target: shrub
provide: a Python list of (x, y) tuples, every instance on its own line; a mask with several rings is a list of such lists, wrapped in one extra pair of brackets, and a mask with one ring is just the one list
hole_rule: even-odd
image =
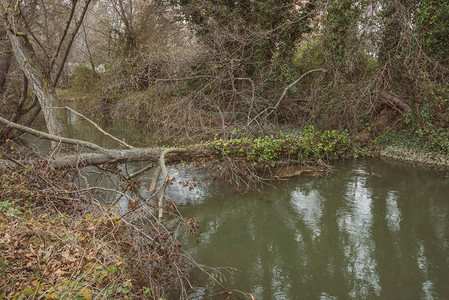
[(86, 93), (94, 91), (97, 87), (98, 81), (99, 83), (100, 75), (89, 67), (82, 66), (75, 68), (74, 73), (71, 79), (71, 85), (74, 90), (81, 92)]
[(324, 56), (324, 50), (322, 44), (319, 40), (313, 40), (299, 46), (295, 52), (293, 59), (293, 64), (299, 71), (303, 73), (313, 69), (321, 68), (325, 65)]

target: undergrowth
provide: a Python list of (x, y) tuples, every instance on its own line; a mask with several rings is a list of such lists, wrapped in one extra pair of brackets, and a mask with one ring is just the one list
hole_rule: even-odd
[(378, 136), (374, 142), (377, 145), (381, 147), (386, 146), (393, 146), (433, 153), (445, 155), (449, 155), (449, 132), (447, 128), (441, 128), (427, 124), (424, 126), (411, 126), (406, 124), (393, 131), (384, 133)]
[(44, 161), (18, 161), (10, 158), (8, 162), (0, 161), (0, 235), (0, 299), (155, 299), (166, 298), (171, 289), (181, 280), (187, 280), (187, 270), (193, 262), (181, 252), (181, 245), (176, 239), (175, 231), (181, 222), (191, 234), (196, 235), (197, 225), (193, 220), (185, 218), (176, 223), (174, 203), (169, 202), (165, 208), (166, 214), (173, 216), (167, 219), (169, 223), (158, 223), (158, 219), (151, 215), (151, 208), (146, 224), (119, 215), (116, 207), (97, 203), (93, 192), (80, 190), (67, 176), (67, 171), (59, 171), (47, 167)]

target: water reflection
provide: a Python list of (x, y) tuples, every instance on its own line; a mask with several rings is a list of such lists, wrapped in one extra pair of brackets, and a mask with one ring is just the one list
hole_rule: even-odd
[(399, 233), (400, 228), (401, 214), (399, 210), (397, 200), (398, 198), (397, 193), (393, 192), (389, 192), (387, 196), (386, 203), (386, 215), (385, 217), (388, 227), (392, 233)]
[(425, 253), (424, 245), (422, 241), (421, 240), (418, 244), (417, 262), (420, 270), (421, 270), (423, 278), (424, 279), (422, 283), (422, 298), (429, 299), (435, 299), (435, 294), (433, 282), (428, 279), (428, 262)]
[(348, 184), (346, 188), (346, 205), (337, 212), (338, 218), (338, 224), (341, 235), (341, 248), (343, 249), (346, 260), (346, 275), (350, 290), (348, 295), (352, 298), (366, 298), (371, 295), (379, 296), (381, 288), (377, 271), (377, 264), (373, 254), (375, 244), (372, 238), (371, 233), (373, 222), (372, 202), (371, 191), (366, 186), (366, 176), (361, 176), (357, 175)]
[[(254, 294), (257, 299), (314, 299), (381, 298), (386, 299), (449, 298), (449, 199), (449, 173), (430, 171), (398, 163), (373, 160), (337, 162), (340, 173), (322, 178), (302, 177), (266, 188), (262, 194), (239, 195), (228, 188), (208, 183), (206, 174), (186, 168), (170, 169), (170, 176), (175, 177), (175, 183), (167, 188), (167, 195), (178, 202), (184, 215), (199, 219), (203, 234), (199, 246), (187, 236), (182, 237), (187, 249), (200, 262), (207, 265), (236, 267), (239, 271), (227, 275), (226, 286)], [(109, 123), (105, 120), (96, 120), (105, 130), (118, 137), (139, 146), (153, 144), (153, 138), (149, 133), (143, 137), (141, 129)], [(72, 114), (67, 116), (75, 137), (91, 141), (107, 147), (117, 147), (115, 143), (95, 130), (89, 125)], [(216, 286), (207, 282), (202, 274), (192, 273), (193, 282), (197, 285), (196, 294), (200, 297), (214, 292)], [(107, 177), (91, 175), (92, 185), (116, 187), (118, 181)], [(147, 198), (151, 172), (141, 178), (139, 193)], [(46, 151), (49, 144), (29, 137), (29, 142), (39, 144), (39, 151)], [(128, 165), (130, 174), (141, 168), (143, 164)], [(198, 185), (192, 190), (188, 187), (194, 176)], [(125, 210), (128, 202), (124, 200), (118, 204)], [(370, 176), (371, 171), (382, 177)]]
[[(202, 263), (215, 266), (230, 266), (241, 270), (228, 275), (226, 285), (235, 289), (251, 292), (258, 299), (306, 299), (413, 298), (420, 297), (428, 299), (449, 297), (449, 285), (446, 279), (449, 275), (448, 260), (448, 234), (449, 185), (444, 185), (446, 179), (434, 172), (372, 160), (340, 163), (341, 173), (325, 178), (304, 177), (266, 189), (263, 194), (239, 195), (230, 190), (210, 186), (195, 196), (195, 200), (179, 201), (183, 213), (199, 220), (203, 233), (200, 245), (192, 244), (186, 236), (187, 249)], [(206, 288), (207, 293), (213, 293), (214, 286), (205, 282), (202, 274), (192, 273), (198, 285)], [(369, 172), (376, 172), (383, 177), (370, 176)]]
[[(430, 218), (432, 225), (432, 227), (438, 242), (438, 246), (441, 247), (441, 250), (449, 254), (449, 245), (448, 240), (449, 236), (448, 227), (449, 229), (448, 222), (449, 218), (448, 211), (447, 207), (444, 209), (432, 207), (430, 211)], [(449, 256), (446, 256), (446, 261), (449, 266)]]
[(312, 240), (314, 240), (320, 236), (321, 230), (321, 223), (323, 199), (322, 199), (315, 190), (309, 193), (304, 193), (299, 188), (291, 193), (291, 200), (292, 204), (297, 212), (304, 223), (312, 233)]

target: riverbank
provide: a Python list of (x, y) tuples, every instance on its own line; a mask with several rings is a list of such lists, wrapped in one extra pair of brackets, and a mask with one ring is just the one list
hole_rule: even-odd
[(119, 240), (128, 241), (125, 225), (113, 210), (96, 210), (90, 194), (79, 192), (74, 183), (64, 178), (63, 173), (46, 168), (43, 164), (29, 164), (25, 162), (15, 165), (10, 162), (0, 167), (0, 253), (0, 298), (17, 299), (43, 298), (48, 299), (91, 299), (99, 296), (104, 298), (123, 299), (133, 294), (132, 285), (140, 277), (132, 269), (123, 247), (126, 243)]
[(413, 129), (402, 126), (396, 130), (378, 135), (371, 143), (376, 150), (376, 154), (381, 157), (430, 166), (448, 168), (449, 166), (449, 141), (448, 132), (443, 129), (435, 129), (424, 132), (419, 129)]
[[(149, 277), (145, 270), (147, 257), (142, 260), (142, 251), (152, 249), (153, 259), (163, 261), (165, 266), (179, 258), (177, 250), (168, 253), (164, 250), (165, 244), (136, 243), (135, 236), (141, 234), (137, 228), (121, 219), (115, 207), (100, 205), (95, 200), (95, 194), (80, 192), (73, 182), (64, 177), (64, 172), (53, 170), (38, 162), (11, 161), (1, 165), (0, 194), (0, 295), (10, 299), (19, 299), (25, 297), (37, 297), (53, 299), (78, 298), (83, 299), (99, 298), (118, 299), (128, 298), (151, 299), (169, 292), (174, 285), (162, 284), (159, 279), (169, 280), (173, 273), (155, 270)], [(210, 142), (209, 146), (219, 160), (234, 158), (237, 163), (228, 172), (235, 172), (242, 161), (265, 171), (275, 180), (305, 173), (316, 173), (322, 160), (350, 158), (356, 156), (378, 156), (440, 166), (449, 166), (449, 159), (446, 155), (408, 149), (383, 144), (377, 146), (379, 150), (373, 150), (368, 146), (361, 146), (359, 140), (351, 138), (347, 133), (335, 131), (319, 131), (309, 126), (300, 137), (281, 135), (276, 137), (220, 139)], [(268, 164), (271, 161), (290, 160), (308, 162), (297, 167)]]
[(441, 167), (449, 168), (449, 156), (443, 154), (430, 152), (426, 152), (414, 149), (409, 149), (396, 146), (388, 146), (379, 150), (379, 156), (385, 158), (397, 160), (414, 163), (418, 163), (423, 165)]
[[(175, 230), (171, 228), (172, 224), (160, 223), (154, 219), (154, 226), (145, 225), (119, 215), (117, 207), (112, 204), (101, 204), (96, 200), (99, 195), (94, 189), (79, 189), (73, 180), (74, 170), (63, 171), (51, 169), (42, 161), (10, 160), (0, 165), (0, 238), (0, 299), (132, 299), (163, 299), (175, 285), (175, 281), (185, 279), (185, 271), (190, 263), (179, 252), (181, 246), (173, 236)], [(191, 221), (191, 228), (194, 233), (195, 222)], [(174, 222), (174, 217), (169, 217), (166, 222)], [(166, 212), (175, 215), (168, 207)]]
[[(148, 113), (154, 109), (147, 106), (141, 107), (135, 103), (144, 103), (145, 93), (133, 96), (117, 102), (109, 103), (105, 100), (91, 100), (83, 94), (78, 94), (71, 90), (58, 90), (58, 95), (63, 98), (65, 102), (82, 103), (82, 113), (92, 117), (91, 110), (102, 113), (104, 117), (114, 120), (124, 118), (128, 123), (137, 128), (144, 128), (155, 132), (155, 137), (169, 135), (171, 140), (190, 143), (209, 140), (214, 151), (222, 152), (219, 156), (246, 157), (247, 162), (268, 165), (273, 161), (296, 159), (307, 161), (321, 159), (325, 160), (352, 157), (365, 157), (374, 156), (440, 167), (449, 167), (449, 132), (443, 128), (432, 126), (427, 116), (425, 127), (419, 128), (411, 127), (409, 116), (402, 120), (391, 112), (392, 108), (384, 108), (391, 113), (387, 121), (384, 114), (373, 118), (370, 123), (364, 124), (364, 130), (358, 133), (349, 133), (343, 130), (321, 130), (317, 127), (308, 125), (303, 127), (282, 125), (273, 125), (263, 129), (267, 133), (263, 136), (252, 134), (252, 128), (229, 128), (224, 133), (218, 124), (214, 125), (218, 131), (214, 133), (213, 126), (196, 130), (196, 125), (178, 124), (181, 119), (171, 117), (162, 113)], [(307, 136), (305, 143), (296, 145), (295, 149), (291, 148), (290, 138), (296, 139), (300, 135)], [(185, 137), (179, 137), (180, 132), (184, 133), (196, 131), (186, 142)], [(155, 109), (169, 112), (169, 104), (165, 103)], [(329, 138), (339, 140), (335, 145), (327, 144)], [(234, 153), (234, 148), (243, 145), (238, 153)], [(219, 144), (220, 138), (212, 138), (216, 136), (220, 137), (227, 142)], [(224, 149), (224, 144), (230, 144), (232, 149)], [(252, 153), (247, 153), (247, 149), (251, 149)], [(388, 126), (394, 125), (393, 130)], [(120, 103), (127, 103), (123, 107)], [(161, 116), (154, 119), (154, 115)], [(180, 131), (181, 126), (186, 129)], [(150, 121), (154, 123), (149, 127)], [(198, 120), (201, 118), (192, 118)]]
[[(1, 222), (0, 226), (1, 266), (1, 286), (6, 288), (1, 293), (9, 299), (16, 297), (83, 298), (87, 299), (106, 296), (112, 299), (122, 299), (126, 297), (151, 298), (166, 294), (172, 286), (158, 279), (171, 281), (172, 272), (165, 270), (146, 274), (149, 260), (141, 254), (150, 249), (155, 261), (163, 261), (164, 268), (179, 259), (178, 244), (172, 244), (171, 251), (167, 252), (166, 244), (149, 242), (142, 244), (136, 242), (135, 236), (143, 233), (120, 218), (115, 207), (99, 206), (94, 200), (96, 194), (82, 193), (66, 175), (71, 172), (74, 177), (79, 170), (54, 171), (46, 166), (43, 161), (33, 163), (29, 161), (11, 161), (6, 164), (0, 164), (1, 170), (0, 208)], [(253, 187), (252, 183), (269, 179), (277, 180), (305, 173), (315, 173), (319, 170), (330, 170), (328, 161), (348, 158), (377, 156), (448, 167), (449, 160), (439, 142), (440, 153), (422, 150), (429, 146), (420, 140), (412, 144), (409, 135), (402, 135), (402, 140), (394, 133), (363, 141), (358, 136), (351, 136), (347, 131), (329, 130), (321, 131), (313, 126), (308, 126), (291, 135), (281, 134), (259, 137), (247, 137), (237, 129), (229, 139), (218, 138), (202, 144), (211, 152), (210, 156), (221, 176), (239, 190), (244, 191)], [(162, 236), (171, 236), (169, 231)], [(154, 234), (160, 233), (156, 227)]]

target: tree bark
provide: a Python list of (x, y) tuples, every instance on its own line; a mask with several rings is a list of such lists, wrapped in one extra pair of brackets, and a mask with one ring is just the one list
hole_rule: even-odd
[[(57, 99), (55, 91), (50, 79), (45, 76), (36, 65), (35, 61), (33, 59), (33, 49), (26, 36), (17, 34), (9, 29), (8, 32), (8, 37), (11, 42), (14, 55), (19, 64), (30, 83), (39, 101), (49, 133), (54, 135), (64, 137), (68, 136), (67, 128), (64, 119), (63, 112), (54, 108), (57, 106)], [(57, 144), (53, 142), (52, 144), (54, 148)]]
[(2, 45), (0, 47), (0, 93), (2, 93), (3, 92), (10, 66), (13, 55), (10, 42), (7, 38), (7, 35), (6, 30), (1, 30), (0, 33), (0, 37)]
[[(11, 43), (14, 55), (25, 75), (28, 79), (33, 90), (38, 99), (42, 112), (43, 112), (47, 128), (50, 134), (62, 137), (68, 137), (68, 132), (64, 117), (63, 111), (56, 109), (57, 105), (57, 99), (55, 91), (55, 87), (62, 72), (65, 63), (76, 35), (83, 21), (91, 0), (85, 0), (82, 9), (80, 17), (74, 25), (75, 26), (68, 40), (64, 53), (53, 80), (50, 76), (50, 70), (45, 69), (38, 65), (33, 48), (28, 39), (27, 34), (19, 31), (18, 19), (15, 16), (16, 11), (4, 3), (0, 7), (0, 11), (7, 31), (7, 35)], [(72, 8), (62, 36), (58, 44), (57, 51), (48, 63), (51, 70), (59, 53), (73, 17), (77, 0), (72, 2)], [(46, 54), (49, 58), (48, 48), (43, 47), (42, 49), (47, 52)], [(52, 141), (52, 147), (55, 148), (58, 144)], [(27, 25), (30, 34), (34, 37), (33, 33)]]
[[(23, 74), (23, 83), (22, 94), (16, 109), (11, 118), (11, 122), (17, 123), (21, 117), (25, 112), (23, 109), (23, 107), (27, 99), (28, 87), (28, 81), (27, 77)], [(0, 138), (3, 139), (8, 138), (10, 132), (11, 132), (12, 128), (11, 127), (4, 130), (6, 131), (0, 130)]]
[(377, 90), (373, 92), (379, 96), (379, 97), (384, 99), (390, 102), (404, 112), (408, 112), (410, 109), (411, 108), (410, 105), (403, 100), (396, 96), (392, 94), (385, 91)]

